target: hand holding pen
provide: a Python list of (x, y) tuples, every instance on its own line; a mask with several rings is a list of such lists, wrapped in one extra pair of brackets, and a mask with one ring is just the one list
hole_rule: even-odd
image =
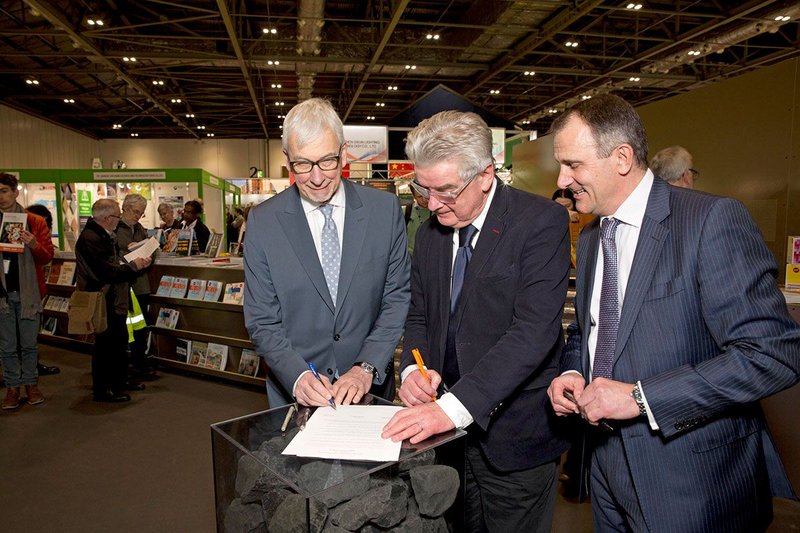
[(323, 406), (327, 404), (335, 407), (335, 402), (333, 401), (332, 386), (327, 378), (321, 377), (316, 371), (313, 364), (308, 363), (309, 371), (304, 373), (298, 381), (294, 391), (295, 398), (298, 404), (306, 406)]
[[(317, 381), (318, 381), (324, 386), (326, 385), (321, 379), (314, 366), (312, 362), (308, 363), (309, 368)], [(330, 406), (336, 409), (336, 405), (332, 394), (327, 400)], [(326, 391), (328, 388), (326, 386)]]
[(441, 382), (441, 377), (436, 371), (425, 368), (422, 358), (418, 350), (415, 349), (411, 351), (415, 358), (419, 372), (412, 372), (405, 377), (400, 388), (399, 393), (400, 398), (406, 406), (412, 406), (430, 402), (436, 400), (436, 389)]

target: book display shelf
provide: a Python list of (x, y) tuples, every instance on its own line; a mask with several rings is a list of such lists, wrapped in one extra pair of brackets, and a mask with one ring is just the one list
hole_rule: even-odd
[(75, 288), (75, 278), (76, 264), (73, 252), (57, 252), (46, 272), (47, 295), (43, 298), (42, 323), (40, 327), (39, 341), (48, 344), (67, 347), (74, 350), (84, 352), (89, 352), (94, 341), (93, 335), (71, 335), (67, 333), (69, 302), (71, 295)]
[(206, 257), (159, 257), (150, 272), (152, 292), (148, 324), (153, 335), (151, 350), (159, 364), (235, 382), (265, 386), (266, 369), (262, 359), (254, 357), (253, 346), (245, 329), (242, 302), (244, 272), (241, 258), (227, 258), (215, 261)]

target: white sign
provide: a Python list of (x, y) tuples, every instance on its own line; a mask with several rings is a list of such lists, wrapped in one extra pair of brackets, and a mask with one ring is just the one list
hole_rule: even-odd
[(384, 126), (352, 126), (344, 125), (344, 135), (347, 143), (346, 152), (346, 161), (349, 163), (386, 163), (388, 160), (388, 129)]
[(209, 180), (212, 185), (218, 186), (219, 184), (219, 179), (215, 177), (211, 176), (210, 175)]
[(491, 128), (492, 136), (492, 154), (496, 163), (502, 165), (505, 161), (505, 130), (501, 128)]
[(163, 171), (134, 171), (130, 172), (93, 172), (93, 179), (97, 181), (109, 181), (132, 180), (140, 181), (161, 180), (166, 179), (166, 173)]

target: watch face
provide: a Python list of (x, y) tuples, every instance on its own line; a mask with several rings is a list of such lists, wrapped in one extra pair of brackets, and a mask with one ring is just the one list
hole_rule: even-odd
[(360, 366), (367, 373), (371, 373), (371, 374), (375, 372), (375, 367), (371, 364), (366, 362), (362, 362)]

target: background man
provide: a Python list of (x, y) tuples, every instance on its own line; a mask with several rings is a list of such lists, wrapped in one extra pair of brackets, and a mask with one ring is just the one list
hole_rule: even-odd
[[(326, 405), (333, 394), (337, 403), (358, 402), (373, 386), (373, 392), (391, 400), (394, 395), (393, 353), (401, 335), (409, 301), (409, 263), (404, 222), (397, 197), (340, 179), (345, 147), (342, 123), (329, 102), (312, 98), (295, 106), (286, 116), (283, 129), (283, 146), (286, 162), (296, 180), (293, 186), (250, 210), (245, 237), (245, 323), (257, 350), (269, 366), (267, 390), (271, 408), (297, 400), (302, 405)], [(313, 362), (322, 379), (321, 383), (309, 372), (308, 362)]]
[(114, 231), (121, 217), (118, 202), (113, 199), (100, 199), (92, 205), (92, 216), (87, 222), (76, 243), (76, 285), (79, 290), (90, 291), (105, 291), (108, 329), (96, 335), (92, 355), (92, 371), (94, 400), (102, 402), (123, 402), (131, 399), (124, 391), (135, 387), (126, 380), (127, 370), (126, 346), (128, 341), (126, 319), (129, 302), (129, 282), (136, 278), (137, 272), (151, 265), (151, 258), (136, 258), (132, 263), (125, 263), (119, 251)]
[(413, 201), (407, 225), (407, 231), (409, 254), (413, 256), (414, 245), (417, 232), (422, 224), (431, 216), (431, 212), (427, 207), (427, 199), (424, 197), (411, 186), (411, 192), (413, 197)]
[[(44, 397), (38, 387), (38, 376), (37, 369), (38, 357), (37, 340), (42, 308), (41, 299), (45, 291), (42, 267), (52, 259), (54, 252), (49, 230), (43, 218), (31, 213), (26, 213), (26, 229), (22, 230), (20, 238), (24, 245), (23, 253), (0, 253), (0, 339), (0, 353), (7, 390), (1, 409), (14, 409), (20, 406), (20, 387), (25, 386), (28, 404), (34, 405), (44, 403)], [(17, 178), (12, 174), (0, 173), (0, 215), (7, 213), (25, 213), (24, 208), (17, 201), (19, 193)]]
[(693, 168), (693, 163), (691, 154), (683, 147), (676, 145), (664, 149), (658, 152), (652, 159), (650, 163), (650, 167), (654, 175), (675, 186), (692, 189), (695, 180), (700, 172)]
[[(777, 266), (746, 209), (737, 201), (668, 186), (647, 168), (647, 139), (639, 116), (627, 102), (610, 94), (583, 101), (559, 117), (553, 124), (555, 156), (561, 167), (557, 186), (573, 190), (579, 211), (602, 217), (583, 228), (578, 247), (576, 311), (580, 337), (565, 350), (561, 367), (568, 371), (554, 380), (547, 391), (558, 415), (579, 413), (592, 425), (610, 421), (611, 432), (592, 431), (591, 489), (595, 531), (670, 531), (749, 532), (764, 531), (772, 516), (772, 494), (792, 494), (757, 401), (797, 382), (800, 365), (800, 328), (791, 319), (775, 282)], [(572, 393), (577, 403), (566, 399), (564, 392)]]
[[(568, 279), (569, 260), (568, 217), (564, 208), (551, 201), (501, 184), (494, 176), (491, 131), (477, 114), (445, 111), (420, 123), (406, 139), (406, 155), (415, 164), (416, 178), (411, 185), (426, 198), (434, 216), (418, 230), (412, 269), (412, 301), (407, 320), (401, 367), (403, 379), (399, 397), (411, 408), (399, 412), (387, 425), (382, 436), (396, 440), (410, 438), (412, 444), (455, 427), (467, 428), (466, 505), (466, 531), (502, 531), (549, 532), (554, 507), (558, 458), (568, 444), (557, 435), (556, 418), (547, 405), (546, 386), (556, 375), (562, 342), (561, 319)], [(419, 347), (429, 369), (429, 384), (415, 365), (411, 350)], [(440, 384), (450, 388), (437, 402), (432, 401)]]
[(210, 231), (200, 218), (200, 216), (203, 212), (203, 206), (198, 200), (190, 200), (185, 203), (183, 213), (183, 228), (189, 229), (193, 229), (195, 234), (195, 238), (198, 244), (199, 253), (204, 253), (206, 249), (210, 235)]

